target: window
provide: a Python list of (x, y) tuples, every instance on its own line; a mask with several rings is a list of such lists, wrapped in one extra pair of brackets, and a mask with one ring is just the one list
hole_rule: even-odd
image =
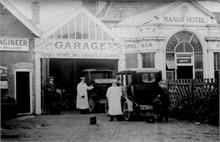
[(131, 85), (132, 83), (132, 75), (131, 74), (127, 74), (127, 77), (128, 85)]
[(202, 55), (203, 54), (198, 53), (196, 54), (195, 55), (195, 79), (202, 79), (203, 77), (203, 59), (201, 58), (203, 58)]
[(155, 53), (145, 53), (143, 55), (142, 53), (142, 58), (143, 60), (142, 59), (143, 64), (143, 68), (155, 68)]
[(215, 79), (219, 79), (219, 74), (220, 64), (219, 66), (220, 62), (219, 64), (220, 60), (220, 52), (215, 52), (214, 55), (214, 75)]
[(142, 81), (145, 83), (154, 82), (156, 79), (156, 77), (154, 73), (146, 73), (142, 74)]
[(137, 68), (137, 53), (129, 53), (125, 55), (126, 57), (126, 68)]
[(5, 66), (1, 66), (0, 64), (0, 91), (1, 97), (6, 97), (4, 96), (8, 95), (8, 78), (7, 74), (8, 72), (8, 68)]
[(175, 78), (175, 71), (167, 71), (166, 73), (167, 79), (169, 79), (174, 80)]

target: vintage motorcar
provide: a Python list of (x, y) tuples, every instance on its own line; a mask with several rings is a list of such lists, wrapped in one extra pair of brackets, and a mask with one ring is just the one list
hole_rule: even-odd
[(118, 72), (117, 77), (117, 78), (121, 84), (122, 88), (123, 95), (121, 99), (121, 102), (123, 114), (125, 120), (129, 120), (136, 114), (146, 116), (147, 121), (154, 122), (155, 118), (153, 106), (153, 102), (155, 98), (158, 94), (159, 87), (158, 82), (162, 80), (162, 75), (160, 70), (156, 69), (129, 69), (131, 70), (126, 70)]
[(116, 73), (114, 70), (108, 69), (85, 69), (81, 71), (81, 75), (86, 77), (86, 81), (87, 85), (93, 85), (94, 87), (94, 89), (88, 91), (89, 105), (89, 111), (91, 112), (98, 111), (100, 112), (107, 111), (107, 107), (106, 92), (108, 88), (109, 87), (110, 87), (113, 80), (115, 79)]

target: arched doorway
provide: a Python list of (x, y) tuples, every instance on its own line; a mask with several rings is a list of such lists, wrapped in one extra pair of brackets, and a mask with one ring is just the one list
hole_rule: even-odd
[(187, 31), (182, 31), (173, 35), (169, 40), (167, 44), (166, 51), (166, 73), (167, 79), (188, 79), (199, 78), (203, 78), (203, 60), (202, 47), (200, 42), (196, 36), (196, 35), (191, 32)]

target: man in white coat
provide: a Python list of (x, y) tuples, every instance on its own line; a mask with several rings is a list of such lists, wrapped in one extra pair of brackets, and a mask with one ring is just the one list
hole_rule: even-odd
[(76, 105), (77, 109), (78, 109), (82, 112), (80, 113), (85, 113), (86, 111), (87, 109), (88, 111), (89, 106), (88, 99), (88, 95), (87, 90), (90, 90), (94, 88), (93, 86), (87, 86), (87, 84), (85, 82), (85, 77), (81, 77), (81, 79), (80, 77), (81, 81), (77, 86), (77, 100)]
[(117, 86), (117, 82), (116, 80), (112, 82), (112, 86), (108, 88), (106, 96), (108, 101), (108, 108), (109, 108), (108, 112), (110, 116), (110, 120), (108, 121), (113, 121), (113, 120), (115, 116), (117, 117), (122, 114), (121, 105), (121, 100), (122, 92), (121, 87)]

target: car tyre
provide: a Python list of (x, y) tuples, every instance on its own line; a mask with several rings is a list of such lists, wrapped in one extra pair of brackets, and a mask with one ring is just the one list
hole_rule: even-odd
[(95, 108), (95, 101), (93, 99), (89, 99), (89, 112), (93, 112)]
[(128, 110), (128, 103), (125, 101), (123, 104), (123, 109), (122, 107), (123, 112), (124, 120), (128, 121), (131, 120), (132, 114), (132, 112)]

